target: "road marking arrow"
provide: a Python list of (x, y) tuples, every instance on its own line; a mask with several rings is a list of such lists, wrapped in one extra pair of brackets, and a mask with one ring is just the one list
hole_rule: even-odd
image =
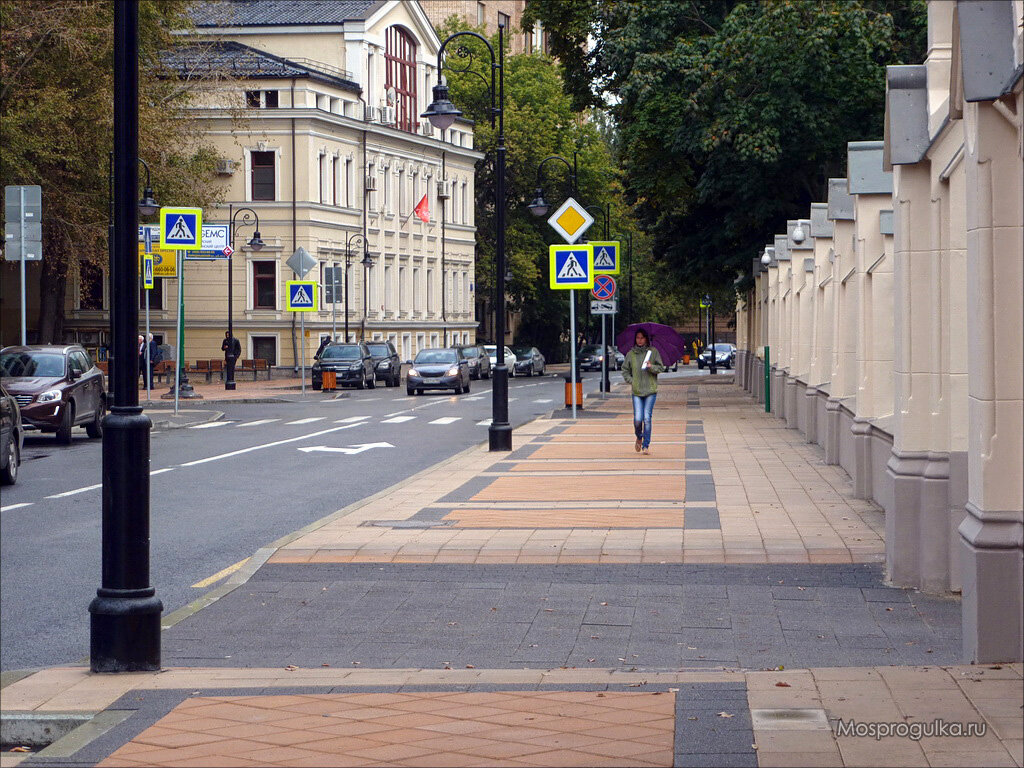
[(377, 448), (395, 447), (391, 444), (386, 442), (377, 442), (379, 443), (358, 444), (353, 446), (345, 447), (312, 446), (297, 448), (304, 453), (314, 452), (325, 452), (340, 453), (350, 455), (357, 454)]

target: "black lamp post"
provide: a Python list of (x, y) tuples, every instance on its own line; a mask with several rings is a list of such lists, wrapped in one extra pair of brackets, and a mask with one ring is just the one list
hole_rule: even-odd
[[(231, 232), (231, 244), (232, 253), (228, 257), (228, 346), (225, 357), (225, 390), (236, 390), (236, 385), (234, 377), (237, 358), (235, 351), (235, 340), (233, 333), (233, 256), (236, 234), (241, 228), (253, 225), (254, 233), (248, 244), (253, 251), (260, 251), (264, 246), (259, 229), (259, 222), (258, 215), (252, 208), (244, 207), (233, 211), (233, 206), (229, 206), (229, 217)], [(235, 220), (239, 214), (243, 214), (241, 221), (236, 225)]]
[[(346, 238), (345, 255), (345, 281), (344, 290), (345, 294), (344, 301), (345, 323), (344, 321), (345, 342), (348, 343), (349, 335), (349, 269), (351, 261), (351, 245), (356, 242), (362, 239), (364, 254), (364, 259), (360, 261), (366, 269), (373, 262), (369, 260), (366, 236), (362, 233), (352, 233)], [(364, 273), (364, 315), (366, 310), (366, 282)]]
[(536, 198), (527, 206), (532, 214), (538, 217), (542, 217), (548, 213), (550, 206), (544, 198), (543, 187), (543, 168), (546, 163), (553, 160), (559, 161), (565, 165), (569, 173), (569, 181), (571, 193), (574, 197), (578, 197), (578, 156), (574, 150), (572, 166), (564, 157), (557, 155), (550, 155), (539, 162), (537, 173), (537, 188), (535, 192)]
[(704, 302), (707, 308), (708, 314), (708, 324), (707, 328), (708, 334), (708, 341), (707, 348), (710, 349), (710, 366), (709, 375), (717, 375), (717, 367), (716, 363), (717, 353), (717, 346), (715, 342), (714, 316), (713, 303), (711, 298), (707, 293), (704, 297)]
[(374, 262), (368, 250), (366, 250), (364, 244), (364, 256), (360, 263), (361, 263), (364, 269), (364, 278), (363, 283), (364, 287), (363, 306), (363, 316), (361, 332), (361, 340), (365, 341), (366, 331), (366, 327), (368, 320), (368, 271)]
[(103, 421), (102, 472), (102, 580), (90, 607), (90, 667), (93, 672), (154, 671), (160, 669), (160, 619), (162, 604), (150, 583), (149, 562), (150, 439), (151, 421), (143, 413), (138, 400), (139, 357), (137, 353), (138, 295), (138, 105), (138, 4), (134, 2), (114, 3), (114, 218), (111, 272), (114, 277), (112, 303), (114, 357), (110, 370), (115, 385), (113, 407)]
[[(491, 99), (490, 116), (492, 127), (497, 117), (498, 128), (495, 161), (496, 257), (496, 365), (493, 371), (492, 402), (492, 419), (488, 429), (490, 451), (512, 451), (512, 429), (508, 415), (508, 372), (504, 357), (505, 334), (505, 293), (506, 271), (505, 236), (505, 198), (506, 152), (504, 132), (504, 25), (499, 22), (497, 55), (488, 40), (476, 32), (462, 31), (449, 36), (440, 47), (437, 60), (439, 83), (433, 87), (433, 101), (421, 116), (428, 118), (435, 128), (445, 130), (462, 114), (450, 100), (448, 86), (440, 81), (444, 51), (450, 42), (462, 36), (476, 37), (486, 45), (491, 59), (489, 91)], [(468, 59), (466, 67), (453, 71), (468, 72), (472, 64), (472, 52), (461, 46), (456, 52), (460, 57)]]

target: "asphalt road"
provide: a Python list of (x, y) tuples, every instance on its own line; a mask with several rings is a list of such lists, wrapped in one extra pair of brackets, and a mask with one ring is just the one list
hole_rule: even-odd
[[(432, 394), (408, 398), (403, 387), (356, 391), (337, 399), (320, 393), (304, 402), (218, 405), (224, 419), (198, 427), (153, 432), (151, 448), (152, 581), (167, 613), (201, 596), (212, 584), (196, 585), (289, 533), (487, 439), (486, 422), (491, 416), (490, 381), (477, 381), (468, 395)], [(101, 445), (77, 428), (71, 446), (57, 446), (51, 435), (28, 436), (18, 485), (4, 489), (0, 513), (0, 669), (9, 670), (78, 662), (88, 657), (89, 605), (100, 580)], [(564, 382), (560, 376), (510, 379), (510, 420), (517, 426), (563, 406)], [(584, 376), (587, 395), (597, 392), (598, 373)]]

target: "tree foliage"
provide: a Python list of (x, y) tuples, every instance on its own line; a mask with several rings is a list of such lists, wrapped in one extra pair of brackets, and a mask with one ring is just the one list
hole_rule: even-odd
[(687, 283), (727, 286), (787, 218), (805, 217), (810, 203), (824, 198), (828, 177), (843, 175), (847, 141), (881, 138), (885, 64), (920, 61), (925, 46), (925, 9), (922, 0), (774, 0), (770, 2), (739, 2), (735, 0), (579, 0), (567, 4), (529, 0), (524, 25), (539, 19), (550, 32), (552, 51), (576, 70), (564, 79), (576, 105), (606, 105), (615, 120), (627, 194), (644, 228), (653, 236), (655, 253)]
[[(612, 152), (595, 125), (574, 110), (561, 81), (560, 70), (551, 58), (540, 53), (509, 55), (506, 42), (504, 90), (505, 98), (505, 140), (507, 148), (506, 196), (506, 256), (511, 279), (506, 286), (511, 308), (521, 312), (520, 338), (531, 341), (549, 354), (558, 352), (568, 328), (567, 292), (548, 289), (548, 244), (560, 242), (543, 217), (535, 217), (526, 207), (536, 194), (539, 165), (548, 155), (558, 154), (572, 164), (575, 151), (578, 165), (578, 200), (589, 207), (611, 205), (610, 234), (634, 234), (634, 253), (646, 243), (632, 221), (629, 207), (623, 202), (620, 175), (613, 161)], [(476, 291), (491, 307), (495, 288), (496, 226), (494, 195), (495, 168), (494, 163), (498, 126), (490, 124), (489, 53), (481, 41), (463, 36), (448, 45), (445, 72), (453, 102), (474, 122), (475, 146), (487, 154), (477, 167), (476, 181), (477, 241), (476, 266)], [(556, 207), (570, 193), (568, 168), (556, 160), (545, 164), (541, 181), (547, 201)], [(474, 29), (452, 17), (440, 32), (442, 39), (455, 32)], [(637, 301), (638, 310), (657, 307), (657, 291), (653, 289)], [(592, 239), (601, 239), (603, 217), (597, 213)], [(578, 291), (581, 307), (590, 296)], [(497, 52), (497, 36), (489, 39)]]
[[(4, 184), (40, 184), (43, 192), (43, 253), (39, 327), (41, 341), (61, 341), (65, 286), (81, 271), (96, 272), (107, 260), (109, 152), (112, 148), (112, 104), (113, 0), (0, 0), (2, 40), (0, 47), (0, 165)], [(203, 206), (213, 201), (216, 156), (201, 144), (199, 128), (188, 116), (187, 108), (195, 91), (161, 66), (160, 54), (174, 44), (173, 33), (189, 27), (185, 0), (144, 0), (139, 3), (139, 36), (140, 44), (139, 155), (150, 164), (156, 199), (164, 205), (184, 203)]]

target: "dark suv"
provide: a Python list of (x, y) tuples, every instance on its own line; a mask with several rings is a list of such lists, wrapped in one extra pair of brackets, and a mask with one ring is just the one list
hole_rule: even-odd
[(102, 437), (102, 422), (106, 407), (104, 375), (93, 363), (87, 351), (79, 345), (33, 345), (7, 347), (0, 351), (0, 375), (7, 390), (15, 399), (19, 406), (23, 423), (45, 432), (55, 432), (58, 443), (67, 444), (71, 442), (71, 431), (75, 425), (84, 425), (90, 438)]
[(480, 346), (472, 345), (458, 347), (469, 364), (471, 378), (476, 380), (485, 379), (490, 379), (491, 375), (491, 366), (490, 359), (486, 352)]
[(367, 345), (373, 361), (375, 372), (375, 380), (384, 382), (389, 387), (397, 387), (401, 381), (401, 362), (397, 352), (392, 342), (370, 341)]
[(338, 386), (354, 386), (359, 389), (374, 388), (376, 379), (373, 361), (367, 345), (363, 342), (356, 343), (334, 343), (326, 345), (311, 369), (312, 385), (315, 390), (322, 389), (322, 374), (324, 370), (335, 372)]

